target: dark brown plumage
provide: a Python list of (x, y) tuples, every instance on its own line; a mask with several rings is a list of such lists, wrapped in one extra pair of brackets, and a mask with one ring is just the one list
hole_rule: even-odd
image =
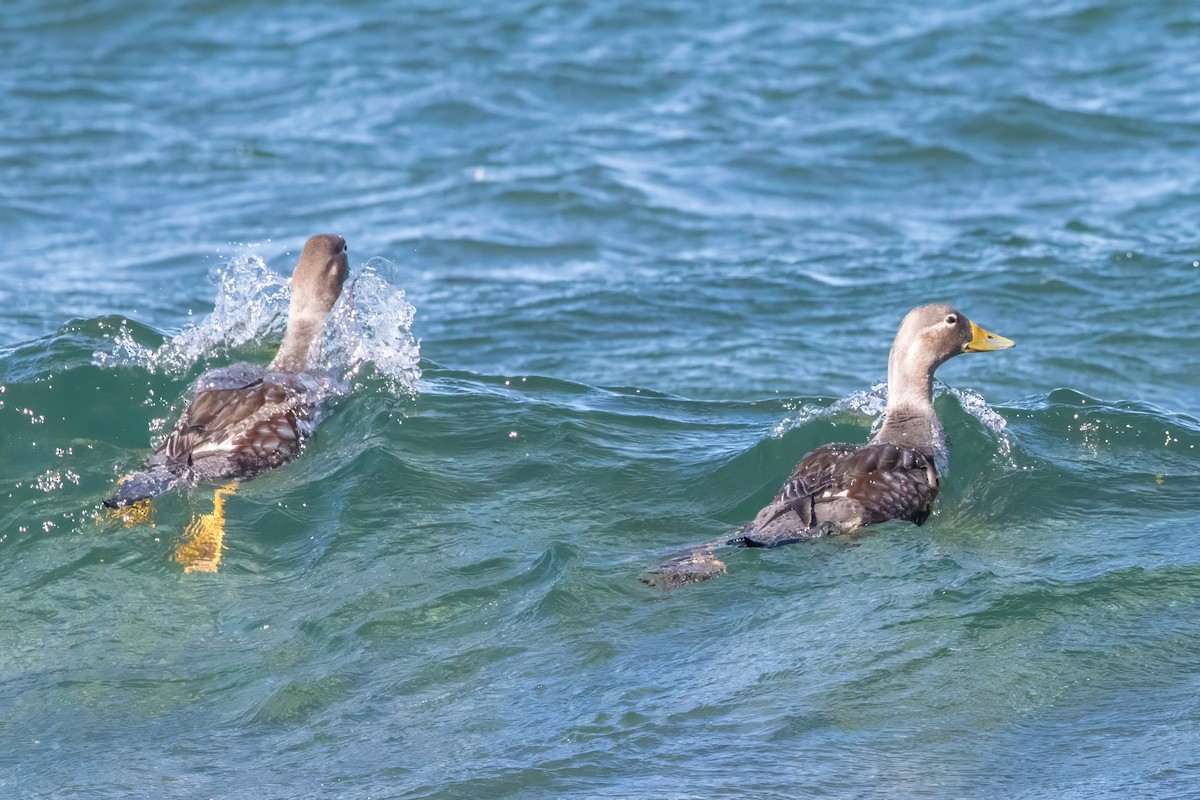
[(844, 445), (834, 444), (819, 448), (804, 455), (775, 499), (743, 531), (741, 542), (748, 546), (774, 546), (844, 531), (893, 519), (903, 519), (921, 525), (929, 516), (938, 491), (937, 475), (932, 456), (890, 444)]
[(842, 532), (896, 518), (922, 524), (929, 516), (938, 492), (937, 460), (946, 452), (945, 434), (932, 408), (932, 379), (936, 368), (959, 353), (1005, 349), (1014, 345), (1011, 341), (986, 331), (949, 306), (938, 304), (916, 308), (903, 319), (889, 356), (888, 404), (883, 427), (867, 445), (830, 444), (809, 452), (801, 459), (777, 496), (742, 531), (734, 542), (748, 546), (770, 547)]
[(349, 271), (344, 238), (334, 235), (320, 235), (309, 238), (293, 274), (288, 326), (280, 350), (268, 367), (242, 364), (220, 369), (203, 376), (194, 387), (194, 396), (166, 441), (148, 458), (143, 469), (123, 477), (117, 494), (104, 503), (111, 507), (121, 507), (162, 493), (180, 485), (190, 485), (207, 480), (246, 479), (293, 459), (312, 428), (311, 417), (324, 397), (317, 381), (307, 374), (310, 348), (340, 294)]

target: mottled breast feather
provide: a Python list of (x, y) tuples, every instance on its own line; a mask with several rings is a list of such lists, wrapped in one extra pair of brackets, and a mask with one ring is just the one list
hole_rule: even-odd
[(741, 532), (746, 544), (772, 546), (895, 519), (907, 520), (920, 525), (927, 519), (938, 490), (936, 469), (930, 456), (891, 444), (871, 444), (860, 446), (833, 444), (809, 452), (801, 459), (775, 499)]

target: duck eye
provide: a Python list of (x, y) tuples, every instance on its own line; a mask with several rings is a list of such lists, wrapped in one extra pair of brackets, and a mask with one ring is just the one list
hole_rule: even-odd
[(950, 314), (946, 316), (945, 321), (946, 324), (952, 326), (957, 324), (958, 319), (955, 314)]

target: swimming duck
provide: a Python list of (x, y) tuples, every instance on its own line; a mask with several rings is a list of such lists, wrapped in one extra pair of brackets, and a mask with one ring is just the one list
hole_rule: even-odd
[(193, 387), (194, 396), (165, 442), (147, 459), (142, 469), (124, 476), (116, 494), (104, 502), (109, 508), (120, 508), (145, 500), (177, 487), (218, 480), (247, 479), (292, 460), (312, 430), (312, 416), (323, 397), (319, 380), (310, 374), (310, 349), (341, 293), (349, 272), (345, 240), (339, 235), (313, 235), (305, 245), (291, 279), (291, 295), (286, 333), (277, 354), (266, 368), (245, 363), (219, 369), (202, 376)]
[(935, 370), (949, 359), (962, 353), (1002, 350), (1015, 346), (1013, 341), (983, 329), (951, 306), (936, 304), (915, 308), (903, 319), (889, 354), (887, 408), (881, 430), (865, 445), (831, 444), (816, 449), (803, 456), (775, 498), (730, 543), (753, 547), (771, 547), (851, 530), (893, 519), (904, 519), (921, 526), (928, 518), (938, 491), (938, 465), (947, 452), (946, 434), (933, 409), (932, 383)]

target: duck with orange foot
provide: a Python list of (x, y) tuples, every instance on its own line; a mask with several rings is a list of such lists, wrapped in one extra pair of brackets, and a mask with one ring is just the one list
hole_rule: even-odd
[[(267, 367), (240, 363), (202, 375), (193, 388), (193, 396), (170, 435), (140, 469), (123, 477), (115, 494), (103, 503), (116, 510), (141, 504), (165, 492), (212, 481), (244, 481), (293, 459), (314, 428), (314, 417), (325, 396), (323, 379), (313, 373), (310, 351), (341, 292), (349, 272), (345, 239), (336, 235), (316, 235), (307, 241), (293, 274), (287, 329), (278, 353)], [(219, 564), (223, 525), (223, 501), (233, 487), (225, 486), (214, 495), (214, 511), (200, 527), (215, 544), (215, 553), (207, 552), (202, 569), (209, 572)]]

